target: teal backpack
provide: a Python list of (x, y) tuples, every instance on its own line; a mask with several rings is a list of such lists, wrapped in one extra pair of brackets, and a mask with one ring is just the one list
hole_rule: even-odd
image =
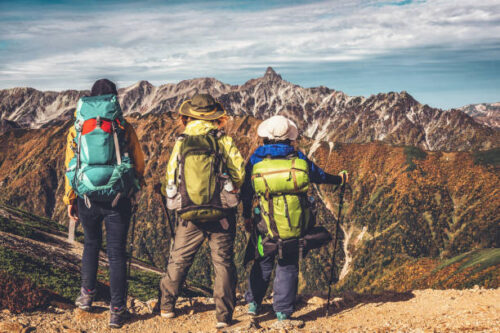
[(75, 156), (70, 162), (66, 174), (71, 186), (77, 195), (85, 200), (86, 205), (90, 208), (90, 201), (111, 202), (113, 207), (117, 204), (120, 198), (127, 197), (133, 194), (138, 188), (132, 160), (125, 151), (125, 131), (123, 126), (125, 122), (122, 111), (115, 94), (98, 96), (82, 97), (77, 104), (75, 127), (76, 131), (75, 144), (76, 142)]

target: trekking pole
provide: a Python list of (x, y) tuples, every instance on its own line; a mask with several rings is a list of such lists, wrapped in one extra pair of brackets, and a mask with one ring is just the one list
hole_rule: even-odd
[(343, 206), (343, 202), (345, 189), (345, 181), (343, 178), (343, 184), (341, 185), (341, 189), (339, 193), (339, 203), (338, 214), (335, 231), (335, 236), (333, 248), (333, 251), (331, 267), (331, 271), (329, 283), (328, 296), (326, 312), (326, 316), (328, 317), (329, 315), (329, 311), (331, 295), (331, 286), (333, 282), (334, 278), (335, 270), (335, 256), (338, 238), (340, 222), (341, 218), (341, 211)]
[[(156, 184), (154, 189), (156, 194), (157, 193), (160, 197), (161, 203), (161, 207), (163, 212), (167, 219), (169, 227), (171, 234), (170, 244), (169, 257), (172, 250), (174, 242), (175, 234), (175, 229), (174, 224), (172, 220), (168, 211), (168, 208), (166, 203), (165, 198), (161, 192), (161, 183), (157, 183), (159, 184)], [(160, 308), (161, 298), (162, 297), (160, 288), (158, 288), (158, 300), (154, 308), (153, 309), (153, 313), (158, 313), (160, 312)]]
[[(126, 285), (126, 292), (125, 301), (127, 300), (129, 292), (129, 283), (131, 275), (131, 268), (132, 258), (134, 247), (135, 228), (136, 222), (136, 214), (138, 207), (138, 203), (134, 203), (132, 207), (132, 212), (131, 210), (132, 218), (132, 226), (131, 237), (129, 253), (128, 260), (127, 276)], [(134, 305), (134, 300), (132, 300), (131, 306), (133, 309)]]
[(134, 240), (135, 232), (136, 218), (137, 204), (135, 204), (132, 210), (132, 222), (131, 239), (129, 253), (127, 275), (127, 280), (130, 279), (132, 258), (134, 247)]

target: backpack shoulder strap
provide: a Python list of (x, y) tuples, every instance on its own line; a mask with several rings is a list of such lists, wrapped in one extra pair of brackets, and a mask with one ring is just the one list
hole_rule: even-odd
[(176, 142), (180, 142), (179, 151), (178, 149), (177, 159), (179, 163), (181, 163), (184, 157), (183, 151), (184, 139), (189, 135), (183, 134), (182, 134), (177, 137)]
[(208, 133), (213, 136), (214, 140), (215, 149), (214, 149), (216, 154), (221, 155), (219, 143), (219, 139), (223, 136), (223, 131), (221, 130), (212, 130)]
[(114, 121), (111, 122), (112, 127), (113, 137), (115, 148), (116, 158), (118, 166), (119, 165), (121, 165), (121, 155), (120, 148), (117, 131), (117, 123)]

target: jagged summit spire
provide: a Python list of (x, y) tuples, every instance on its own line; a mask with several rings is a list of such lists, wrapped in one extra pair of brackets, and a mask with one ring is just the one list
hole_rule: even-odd
[(266, 70), (265, 75), (264, 73), (264, 78), (265, 78), (271, 81), (272, 80), (282, 80), (282, 77), (278, 74), (277, 74), (273, 68), (269, 66)]

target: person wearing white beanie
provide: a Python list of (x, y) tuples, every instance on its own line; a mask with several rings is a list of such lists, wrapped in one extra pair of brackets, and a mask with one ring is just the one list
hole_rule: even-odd
[[(258, 126), (257, 132), (259, 137), (263, 138), (264, 144), (258, 147), (251, 156), (246, 166), (246, 177), (241, 192), (246, 231), (250, 233), (256, 231), (264, 241), (268, 239), (281, 241), (281, 234), (276, 226), (278, 218), (276, 214), (280, 214), (283, 208), (277, 207), (271, 209), (274, 194), (266, 190), (265, 195), (256, 193), (256, 179), (260, 177), (269, 176), (261, 182), (268, 188), (289, 182), (292, 177), (295, 183), (295, 191), (291, 191), (289, 195), (277, 192), (275, 196), (283, 199), (285, 206), (284, 210), (288, 212), (287, 198), (291, 200), (300, 197), (301, 202), (307, 201), (307, 193), (308, 184), (297, 192), (297, 178), (301, 171), (307, 172), (308, 178), (307, 182), (322, 184), (342, 184), (348, 181), (348, 175), (346, 171), (342, 171), (339, 176), (326, 173), (306, 157), (302, 152), (298, 151), (291, 145), (299, 136), (298, 126), (291, 120), (281, 115), (277, 115), (265, 120)], [(280, 250), (274, 283), (273, 308), (279, 322), (289, 319), (293, 312), (298, 282), (298, 255), (283, 255)], [(257, 315), (266, 292), (275, 263), (276, 253), (270, 254), (253, 254), (258, 252), (249, 245), (245, 258), (245, 263), (254, 260), (248, 281), (248, 289), (245, 295), (249, 315)], [(261, 173), (263, 162), (271, 166), (275, 160), (279, 160), (277, 170), (267, 168), (266, 173)], [(253, 211), (253, 202), (257, 196), (259, 201), (259, 207)], [(305, 225), (309, 226), (314, 224), (309, 221), (298, 221), (299, 226)], [(299, 212), (300, 217), (294, 220), (306, 219), (305, 213)], [(255, 217), (257, 209), (260, 215), (265, 215), (267, 223), (263, 223), (264, 216)], [(291, 161), (289, 169), (282, 170), (287, 161)], [(281, 172), (285, 178), (280, 181), (278, 177)], [(253, 247), (262, 249), (262, 242)], [(286, 216), (291, 229), (290, 216)], [(278, 185), (272, 185), (271, 181)], [(301, 164), (303, 169), (299, 170)]]

